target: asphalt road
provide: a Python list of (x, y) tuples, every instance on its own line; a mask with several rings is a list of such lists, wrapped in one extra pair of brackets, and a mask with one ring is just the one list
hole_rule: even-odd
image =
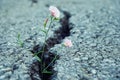
[[(120, 0), (55, 0), (57, 1), (49, 0), (18, 0), (0, 0), (0, 80), (31, 80), (31, 69), (30, 71), (32, 64), (37, 60), (33, 57), (32, 53), (28, 50), (32, 50), (36, 45), (40, 45), (40, 47), (43, 43), (44, 36), (42, 32), (40, 32), (40, 28), (43, 28), (43, 22), (45, 19), (49, 14), (48, 6), (53, 5), (59, 8), (61, 12), (61, 17), (62, 23), (60, 22), (55, 22), (49, 34), (48, 39), (55, 37), (54, 35), (59, 35), (56, 33), (57, 34), (53, 33), (60, 28), (58, 27), (62, 27), (61, 32), (65, 32), (69, 30), (63, 27), (65, 27), (71, 28), (68, 36), (59, 36), (61, 37), (65, 37), (61, 39), (59, 44), (55, 44), (55, 45), (49, 48), (49, 52), (51, 52), (60, 56), (59, 60), (57, 60), (55, 66), (54, 64), (54, 69), (57, 73), (56, 75), (51, 78), (51, 80), (120, 80), (120, 9), (119, 4), (120, 6)], [(61, 44), (64, 39), (71, 39), (73, 45), (71, 48), (63, 47)], [(34, 79), (32, 80), (41, 80), (40, 75), (36, 72), (40, 70), (39, 69), (38, 65), (34, 65), (34, 66), (37, 71), (34, 71)], [(17, 36), (19, 32), (21, 34), (20, 39), (24, 42), (24, 46), (21, 48), (17, 43)], [(68, 14), (72, 15), (69, 18), (68, 17), (69, 15)], [(64, 17), (68, 18), (68, 19), (63, 18)]]

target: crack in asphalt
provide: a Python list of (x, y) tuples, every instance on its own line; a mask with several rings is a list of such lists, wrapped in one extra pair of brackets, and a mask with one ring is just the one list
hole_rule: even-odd
[[(43, 59), (42, 62), (43, 64), (45, 64), (45, 67), (47, 67), (55, 57), (55, 56), (57, 56), (57, 59), (56, 60), (59, 59), (59, 55), (56, 55), (55, 53), (52, 53), (49, 50), (57, 44), (60, 44), (62, 40), (64, 39), (65, 37), (70, 36), (70, 31), (72, 28), (70, 27), (69, 19), (71, 17), (71, 14), (68, 12), (67, 11), (62, 11), (64, 15), (64, 17), (60, 19), (60, 24), (61, 24), (61, 27), (59, 27), (59, 29), (56, 30), (56, 31), (54, 31), (54, 36), (53, 37), (51, 37), (46, 40), (47, 45), (45, 45), (45, 52), (43, 53)], [(53, 67), (55, 63), (55, 61), (53, 62), (53, 64), (52, 64), (47, 68), (47, 70), (52, 72), (52, 74), (45, 74), (45, 73), (41, 73), (42, 71), (41, 71), (41, 66), (40, 63), (38, 61), (33, 63), (31, 67), (30, 74), (32, 80), (36, 80), (36, 79), (38, 80), (41, 79), (41, 80), (51, 80), (53, 76), (53, 77), (57, 75), (57, 72), (56, 71), (54, 71)], [(43, 46), (41, 46), (39, 44), (33, 47), (33, 50), (30, 51), (34, 54), (35, 53), (41, 51), (41, 50)], [(39, 57), (41, 57), (41, 54), (38, 54)], [(39, 79), (37, 79), (39, 77)], [(38, 76), (38, 77), (35, 76)]]

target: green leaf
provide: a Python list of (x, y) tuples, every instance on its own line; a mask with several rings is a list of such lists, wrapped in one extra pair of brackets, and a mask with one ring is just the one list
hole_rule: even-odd
[(64, 43), (60, 44), (65, 47)]
[(23, 47), (24, 43), (20, 41), (20, 47)]
[(54, 18), (54, 20), (61, 20), (58, 18)]
[(43, 53), (45, 51), (39, 51), (39, 53)]
[(56, 60), (57, 56), (58, 55), (56, 55), (53, 60), (49, 63), (47, 67), (44, 68), (43, 72), (46, 72), (49, 66)]
[(41, 29), (40, 29), (42, 32), (46, 34), (46, 31)]
[(44, 22), (44, 27), (45, 29), (48, 22), (48, 18), (46, 18), (46, 20)]
[(41, 62), (41, 60), (37, 55), (35, 56), (38, 61)]
[(34, 53), (34, 56), (37, 56), (39, 54), (44, 52), (45, 51), (40, 51), (36, 53)]
[(19, 32), (17, 37), (20, 38), (20, 35)]
[(44, 23), (44, 28), (46, 28), (46, 23)]
[(52, 71), (43, 70), (42, 73), (51, 74), (52, 74)]
[(18, 38), (17, 43), (21, 46), (19, 47), (23, 47), (24, 43), (20, 40), (20, 33), (18, 33), (17, 38)]

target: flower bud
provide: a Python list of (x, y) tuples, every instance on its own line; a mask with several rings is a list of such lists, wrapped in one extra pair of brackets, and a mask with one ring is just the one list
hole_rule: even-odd
[(48, 17), (44, 22), (44, 29), (46, 26), (48, 21)]

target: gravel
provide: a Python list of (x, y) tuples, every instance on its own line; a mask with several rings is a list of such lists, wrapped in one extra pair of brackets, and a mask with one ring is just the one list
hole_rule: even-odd
[[(53, 1), (43, 0), (38, 0), (38, 2), (32, 3), (32, 0), (19, 0), (21, 1), (13, 0), (0, 0), (0, 57), (1, 55), (0, 62), (0, 80), (32, 80), (30, 75), (31, 75), (30, 69), (36, 59), (34, 58), (32, 53), (29, 51), (33, 49), (33, 47), (39, 44), (42, 47), (43, 43), (44, 36), (42, 32), (40, 32), (40, 28), (42, 28), (43, 22), (49, 13), (48, 8), (49, 5), (53, 5), (57, 6), (60, 10), (62, 14), (61, 17), (65, 16), (62, 13), (63, 12), (65, 11), (71, 14), (71, 16), (69, 20), (69, 27), (73, 27), (70, 31), (70, 36), (65, 37), (65, 39), (71, 39), (73, 46), (69, 48), (67, 47), (62, 46), (63, 41), (59, 44), (57, 44), (50, 49), (50, 52), (53, 53), (57, 54), (61, 57), (57, 60), (54, 66), (54, 70), (58, 73), (50, 80), (120, 80), (120, 9), (119, 4), (120, 6), (120, 1), (118, 0), (83, 0), (61, 0)], [(56, 22), (53, 26), (54, 26), (50, 32), (48, 38), (53, 37), (53, 32), (61, 26), (60, 22)], [(22, 48), (17, 44), (17, 36), (19, 32), (21, 34), (20, 38), (23, 42), (24, 44)], [(38, 73), (36, 73), (35, 78), (36, 76), (37, 80), (41, 80)], [(39, 68), (36, 66), (35, 64), (36, 68)]]

